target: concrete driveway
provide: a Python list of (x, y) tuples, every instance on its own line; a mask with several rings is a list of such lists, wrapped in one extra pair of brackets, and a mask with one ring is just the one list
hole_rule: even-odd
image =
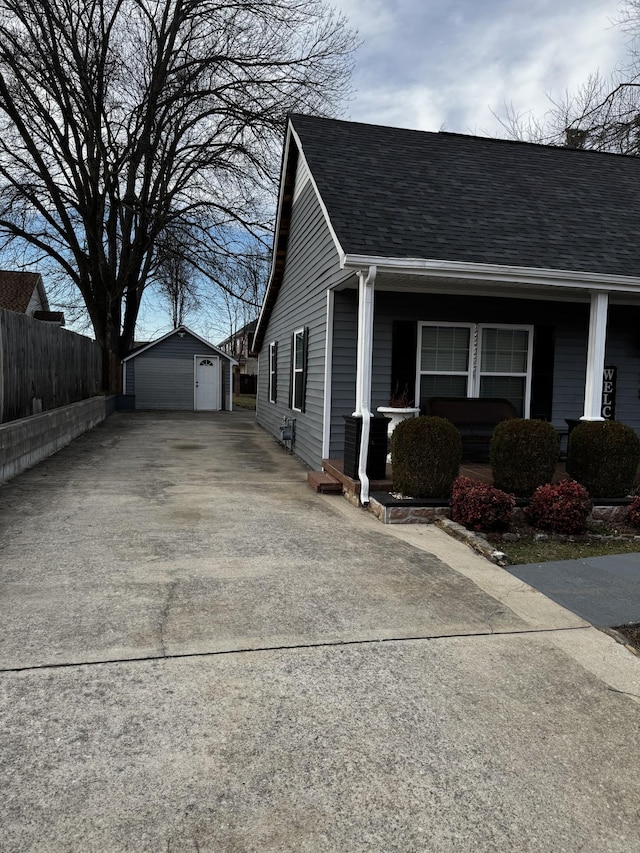
[(0, 848), (4, 851), (507, 851), (626, 851), (640, 848), (639, 726), (640, 660), (577, 617), (431, 527), (389, 529), (338, 497), (317, 496), (307, 488), (304, 468), (254, 425), (251, 413), (118, 415), (0, 490)]

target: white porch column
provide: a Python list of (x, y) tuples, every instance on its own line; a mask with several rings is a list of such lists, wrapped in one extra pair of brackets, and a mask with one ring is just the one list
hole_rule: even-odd
[(601, 406), (603, 383), (603, 372), (605, 360), (606, 333), (608, 306), (608, 292), (592, 292), (591, 297), (591, 302), (586, 375), (584, 407), (584, 413), (579, 420), (592, 421), (599, 421), (604, 420), (601, 415)]
[(368, 456), (371, 409), (372, 359), (374, 303), (374, 287), (377, 270), (376, 266), (370, 266), (366, 278), (364, 272), (359, 272), (358, 331), (356, 377), (356, 409), (352, 415), (362, 418), (361, 440), (358, 473), (361, 486), (360, 500), (363, 505), (369, 502), (369, 480), (366, 473)]

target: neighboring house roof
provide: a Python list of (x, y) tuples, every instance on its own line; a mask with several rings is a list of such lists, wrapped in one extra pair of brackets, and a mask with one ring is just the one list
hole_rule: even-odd
[(220, 348), (246, 335), (254, 334), (257, 324), (257, 318), (244, 326), (218, 344)]
[(122, 361), (125, 362), (136, 357), (154, 347), (163, 341), (174, 335), (181, 335), (188, 334), (232, 363), (237, 365), (237, 361), (232, 357), (185, 326), (179, 326), (156, 340), (141, 346), (128, 354)]
[(32, 272), (10, 271), (0, 271), (0, 307), (20, 313), (26, 313), (28, 309), (36, 291), (38, 296), (37, 307), (49, 311), (49, 305), (40, 274)]
[(254, 351), (260, 349), (284, 273), (295, 178), (299, 159), (307, 165), (343, 265), (348, 260), (376, 264), (376, 259), (425, 260), (548, 270), (562, 270), (597, 275), (639, 277), (640, 273), (640, 158), (613, 154), (448, 133), (423, 132), (293, 114), (290, 118), (284, 151), (279, 204), (271, 274), (254, 341)]

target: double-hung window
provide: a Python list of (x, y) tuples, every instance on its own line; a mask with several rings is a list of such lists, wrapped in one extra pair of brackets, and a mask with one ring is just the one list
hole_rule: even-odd
[(304, 327), (295, 331), (292, 336), (291, 363), (291, 400), (290, 404), (292, 409), (302, 412), (304, 411), (306, 376), (306, 345), (307, 331)]
[(529, 417), (531, 388), (532, 342), (532, 327), (485, 324), (442, 323), (423, 323), (419, 324), (417, 397), (423, 406), (431, 396), (503, 397), (510, 400), (521, 417)]
[(477, 370), (477, 397), (499, 397), (509, 399), (513, 404), (520, 417), (528, 417), (530, 405), (530, 387), (532, 354), (531, 337), (531, 329), (527, 327), (514, 327), (480, 326), (478, 347), (480, 355)]
[(438, 324), (421, 324), (421, 335), (419, 349), (419, 374), (420, 378), (419, 397), (420, 401), (433, 396), (456, 396), (461, 397), (472, 396), (472, 376), (473, 326), (469, 324), (452, 324), (444, 323)]
[(277, 342), (271, 342), (269, 346), (269, 363), (268, 386), (269, 401), (272, 403), (276, 403), (277, 399)]

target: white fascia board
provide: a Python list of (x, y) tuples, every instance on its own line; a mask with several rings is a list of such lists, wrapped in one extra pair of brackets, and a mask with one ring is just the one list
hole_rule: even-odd
[(330, 233), (336, 249), (338, 256), (342, 259), (345, 255), (342, 247), (329, 217), (328, 211), (320, 193), (313, 174), (305, 157), (301, 142), (294, 128), (290, 126), (291, 134), (295, 140), (297, 147), (299, 156), (303, 161), (306, 167), (319, 204), (321, 208), (327, 227)]
[(640, 293), (640, 277), (635, 277), (575, 271), (523, 267), (432, 259), (411, 258), (403, 259), (348, 254), (343, 257), (342, 268), (355, 270), (367, 268), (372, 265), (377, 266), (379, 272), (389, 272), (434, 277), (448, 276), (463, 279), (516, 284), (554, 286), (559, 288), (615, 291)]
[(187, 333), (211, 349), (234, 365), (238, 365), (238, 361), (233, 358), (216, 346), (185, 326), (181, 326), (167, 333), (160, 338), (140, 348), (123, 359), (123, 364), (152, 348), (172, 336), (180, 332)]
[(319, 191), (313, 175), (305, 158), (300, 139), (289, 120), (286, 137), (280, 179), (280, 187), (277, 210), (271, 266), (268, 283), (254, 334), (254, 340), (262, 324), (263, 317), (268, 300), (268, 296), (272, 286), (275, 270), (277, 237), (280, 232), (286, 172), (292, 140), (297, 149), (299, 159), (304, 162), (313, 188), (342, 265), (345, 255), (332, 224), (326, 207)]
[(268, 300), (269, 292), (272, 286), (275, 271), (277, 238), (280, 232), (283, 203), (286, 170), (288, 165), (292, 129), (290, 119), (289, 122), (285, 142), (282, 161), (280, 179), (280, 185), (272, 251), (271, 265), (268, 282), (254, 333), (254, 340), (262, 324), (263, 316)]

